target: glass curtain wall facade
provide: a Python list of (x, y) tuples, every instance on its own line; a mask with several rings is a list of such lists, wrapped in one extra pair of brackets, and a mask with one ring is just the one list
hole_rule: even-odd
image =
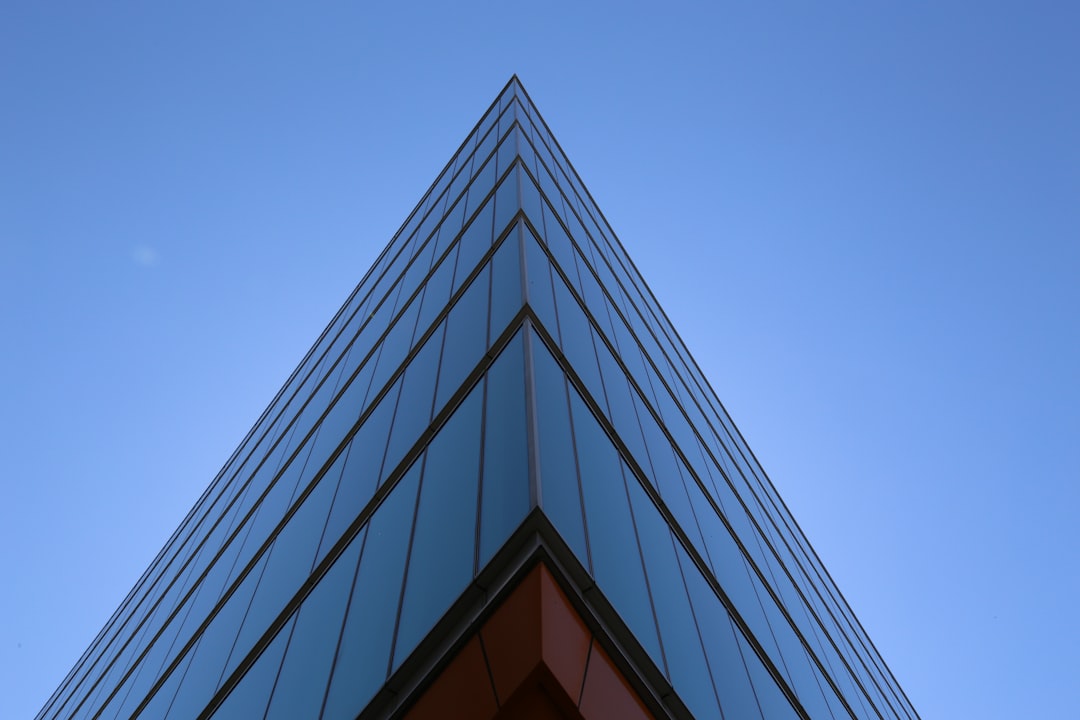
[(37, 718), (348, 718), (402, 715), (440, 666), (520, 575), (542, 559), (656, 717), (739, 718), (914, 718), (918, 717), (517, 80), (512, 78), (137, 584), (41, 711)]

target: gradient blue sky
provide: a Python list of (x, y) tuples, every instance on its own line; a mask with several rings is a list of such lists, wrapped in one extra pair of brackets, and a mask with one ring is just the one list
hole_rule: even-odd
[(1080, 13), (1068, 2), (768, 3), (523, 3), (295, 3), (7, 3), (0, 7), (0, 332), (2, 489), (0, 512), (0, 718), (30, 717), (60, 682), (510, 75), (517, 73), (923, 718), (1061, 718), (1077, 716), (1080, 459)]

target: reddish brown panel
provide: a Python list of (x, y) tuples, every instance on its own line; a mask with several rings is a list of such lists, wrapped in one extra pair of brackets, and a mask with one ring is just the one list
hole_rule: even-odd
[(652, 720), (652, 716), (645, 708), (635, 692), (628, 684), (620, 671), (614, 666), (609, 657), (594, 640), (586, 673), (584, 687), (579, 708), (586, 720)]
[(576, 701), (580, 693), (585, 672), (591, 635), (584, 623), (546, 567), (541, 564), (540, 571), (541, 611), (542, 615), (542, 643), (543, 659), (551, 673), (570, 697)]
[(541, 661), (540, 568), (535, 568), (525, 577), (481, 628), (481, 634), (494, 681), (497, 695), (501, 702), (506, 700)]
[(433, 684), (429, 687), (405, 716), (406, 720), (486, 720), (495, 716), (498, 708), (478, 637), (473, 636), (447, 667), (442, 671)]
[(495, 720), (580, 720), (580, 716), (573, 707), (566, 708), (547, 694), (541, 683), (536, 682), (519, 690), (508, 703), (503, 706)]

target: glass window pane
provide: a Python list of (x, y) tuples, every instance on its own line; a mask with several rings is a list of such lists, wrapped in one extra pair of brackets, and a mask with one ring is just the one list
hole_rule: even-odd
[(435, 407), (436, 413), (442, 408), (452, 393), (458, 389), (468, 374), (478, 363), (486, 349), (486, 327), (490, 269), (486, 268), (473, 282), (453, 307), (447, 320), (447, 331), (443, 354), (438, 373), (438, 388)]
[(490, 249), (492, 242), (492, 228), (491, 223), (492, 203), (488, 202), (481, 211), (473, 220), (463, 234), (459, 241), (459, 252), (454, 277), (452, 294), (462, 287), (485, 253)]
[(756, 697), (764, 717), (770, 720), (776, 718), (782, 720), (793, 719), (801, 717), (787, 698), (776, 681), (740, 633), (736, 633), (744, 661), (752, 680)]
[[(496, 171), (496, 162), (490, 160), (480, 170), (468, 190), (467, 202), (465, 204), (465, 216), (467, 217), (473, 213), (479, 205), (491, 192), (497, 178)], [(482, 217), (487, 213), (481, 213)]]
[(592, 340), (590, 325), (580, 306), (562, 281), (556, 278), (554, 282), (561, 339), (561, 346), (573, 369), (583, 381), (586, 389), (601, 406), (604, 402), (604, 394)]
[(377, 364), (375, 368), (372, 384), (372, 389), (380, 389), (399, 368), (411, 348), (419, 306), (413, 303), (396, 322), (394, 326), (382, 340)]
[(250, 605), (227, 668), (228, 673), (242, 659), (269, 625), (291, 599), (311, 572), (315, 555), (325, 526), (332, 494), (328, 485), (309, 496), (280, 532), (269, 549), (269, 558)]
[(453, 275), (458, 246), (456, 245), (440, 264), (426, 283), (419, 317), (417, 322), (415, 338), (419, 338), (430, 326), (436, 317), (446, 306), (450, 297), (450, 288)]
[(386, 456), (381, 474), (380, 483), (390, 474), (420, 436), (431, 420), (433, 398), (441, 349), (440, 336), (432, 337), (410, 362), (405, 372), (401, 394), (395, 414)]
[[(219, 612), (203, 634), (197, 647), (192, 649), (193, 659), (170, 710), (177, 717), (196, 716), (224, 680), (223, 671), (241, 623), (247, 610), (265, 560), (264, 556), (248, 575)], [(119, 717), (126, 716), (122, 709)]]
[(496, 193), (494, 231), (497, 237), (505, 229), (520, 207), (517, 184), (518, 180), (518, 175), (521, 171), (520, 166), (515, 166), (503, 180)]
[(749, 675), (740, 652), (736, 634), (727, 611), (704, 577), (695, 567), (683, 565), (682, 569), (695, 617), (699, 626), (714, 683), (725, 718), (761, 718)]
[[(234, 718), (262, 718), (273, 688), (294, 620), (290, 620), (282, 629), (210, 717), (230, 720)], [(147, 717), (166, 717), (166, 714), (150, 715), (143, 713)]]
[(676, 691), (696, 717), (719, 717), (717, 702), (708, 673), (701, 641), (692, 614), (676, 556), (674, 542), (669, 527), (639, 484), (633, 482), (630, 493), (647, 572), (656, 608), (657, 618), (671, 682)]
[(537, 439), (539, 447), (541, 502), (544, 512), (585, 568), (591, 571), (585, 536), (581, 497), (573, 453), (567, 450), (573, 447), (565, 375), (541, 340), (533, 334), (531, 338), (534, 373), (534, 393), (537, 417)]
[(518, 145), (521, 141), (520, 136), (520, 131), (516, 126), (509, 136), (504, 139), (500, 145), (497, 158), (498, 160), (497, 168), (499, 173), (503, 173), (517, 155), (517, 149)]
[(521, 275), (519, 226), (504, 240), (491, 260), (492, 274), (488, 346), (502, 333), (506, 326), (523, 304), (521, 284)]
[(478, 568), (482, 569), (529, 511), (529, 491), (527, 433), (525, 403), (523, 338), (520, 331), (487, 372), (484, 451), (479, 560)]
[(271, 700), (266, 718), (313, 718), (318, 716), (326, 687), (337, 641), (343, 624), (346, 605), (355, 574), (362, 543), (354, 541), (336, 561), (303, 602), (299, 609), (293, 631)]
[(649, 654), (656, 660), (661, 657), (657, 632), (623, 477), (623, 464), (614, 446), (577, 393), (571, 394), (571, 407), (594, 577), (602, 591)]
[(371, 518), (364, 545), (361, 560), (335, 662), (323, 716), (324, 720), (353, 720), (387, 679), (393, 630), (401, 592), (408, 541), (412, 528), (421, 466), (417, 462), (403, 477)]
[(391, 419), (396, 405), (396, 391), (386, 395), (356, 433), (351, 441), (338, 489), (327, 522), (319, 552), (325, 554), (368, 503), (376, 490), (378, 475), (385, 452)]
[(435, 436), (427, 450), (398, 630), (394, 653), (395, 668), (407, 657), (473, 577), (473, 571), (479, 474), (482, 385), (478, 383)]
[[(543, 224), (544, 220), (541, 207), (541, 201), (539, 190), (528, 173), (523, 172), (520, 174), (522, 186), (522, 196), (521, 201), (522, 207), (527, 217), (534, 227), (543, 232)], [(526, 153), (532, 156), (531, 149)]]
[(558, 341), (558, 329), (550, 271), (550, 264), (547, 256), (540, 247), (531, 232), (525, 232), (528, 303), (549, 334)]

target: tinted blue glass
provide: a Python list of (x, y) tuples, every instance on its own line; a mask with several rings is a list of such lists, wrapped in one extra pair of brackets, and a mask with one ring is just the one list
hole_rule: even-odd
[(654, 660), (660, 662), (661, 654), (653, 612), (625, 487), (622, 464), (616, 449), (575, 391), (571, 396), (571, 407), (594, 576), (601, 590), (622, 617), (638, 640)]
[(771, 597), (767, 597), (763, 587), (759, 594), (780, 652), (779, 657), (787, 671), (787, 676), (795, 695), (812, 717), (829, 718), (833, 716), (824, 693), (832, 694), (819, 676), (816, 667), (809, 658), (802, 643)]
[(462, 172), (457, 175), (453, 181), (448, 194), (449, 202), (455, 202), (467, 183), (471, 178), (471, 171), (474, 160), (472, 158), (464, 163)]
[(600, 287), (595, 277), (580, 254), (576, 254), (580, 280), (581, 294), (585, 304), (591, 311), (598, 327), (611, 339), (613, 335), (610, 321), (607, 311), (607, 299)]
[(581, 498), (575, 461), (566, 386), (565, 375), (543, 343), (534, 334), (531, 339), (534, 374), (534, 394), (537, 418), (537, 439), (539, 450), (541, 501), (544, 512), (584, 566), (591, 569), (586, 543)]
[(604, 403), (604, 395), (595, 353), (592, 341), (590, 325), (582, 310), (563, 282), (556, 280), (554, 284), (558, 314), (562, 350), (569, 360), (570, 365), (584, 382), (586, 390), (600, 403)]
[(165, 664), (172, 662), (174, 657), (184, 648), (194, 633), (205, 621), (208, 614), (220, 596), (220, 589), (225, 577), (229, 570), (229, 566), (222, 563), (215, 566), (192, 595), (188, 602), (187, 607), (178, 614), (173, 622), (177, 623), (182, 619), (179, 630), (171, 642), (171, 648), (165, 657)]
[[(280, 631), (210, 717), (231, 720), (235, 718), (259, 718), (263, 716), (278, 673), (294, 620), (290, 620)], [(147, 717), (167, 717), (163, 715), (147, 715)]]
[[(530, 173), (535, 174), (536, 170), (537, 160), (535, 152), (530, 144), (526, 143), (519, 148), (519, 152), (524, 167), (528, 169)], [(543, 220), (542, 216), (536, 215), (531, 215), (530, 220), (535, 226), (539, 228)]]
[(748, 673), (739, 650), (738, 640), (735, 635), (738, 631), (733, 628), (728, 613), (701, 573), (691, 565), (683, 565), (682, 570), (687, 586), (695, 618), (699, 627), (714, 684), (725, 718), (761, 718)]
[(438, 361), (441, 350), (439, 335), (434, 335), (411, 361), (405, 372), (401, 394), (395, 414), (386, 456), (381, 473), (380, 483), (389, 475), (426, 428), (431, 419), (433, 398), (438, 367)]
[(719, 711), (706, 664), (702, 645), (690, 607), (669, 528), (639, 483), (630, 483), (630, 494), (646, 568), (656, 608), (657, 618), (671, 682), (676, 691), (696, 717), (719, 717)]
[(346, 391), (341, 400), (324, 419), (320, 425), (314, 438), (312, 452), (310, 457), (301, 482), (302, 486), (321, 469), (331, 453), (337, 449), (345, 440), (359, 416), (359, 405), (354, 392)]
[(422, 248), (417, 250), (416, 259), (411, 263), (400, 281), (402, 288), (402, 293), (399, 301), (403, 307), (411, 300), (419, 287), (421, 282), (431, 269), (431, 261), (436, 245), (437, 236), (433, 236)]
[(703, 546), (694, 511), (690, 504), (682, 478), (683, 466), (671, 445), (652, 416), (642, 417), (642, 426), (654, 472), (652, 479), (666, 505), (683, 531), (698, 548)]
[(563, 272), (569, 277), (571, 285), (578, 288), (579, 284), (574, 256), (575, 252), (569, 236), (558, 222), (551, 222), (546, 224), (544, 240), (549, 252)]
[(479, 558), (479, 568), (483, 568), (528, 512), (529, 502), (527, 429), (525, 408), (523, 333), (519, 332), (510, 342), (486, 374), (486, 402)]
[(499, 173), (503, 173), (517, 154), (517, 147), (520, 140), (520, 130), (516, 127), (508, 137), (504, 139), (499, 148), (497, 158), (498, 162), (497, 167)]
[(227, 667), (227, 673), (237, 664), (293, 596), (310, 573), (317, 548), (323, 533), (332, 493), (323, 489), (309, 496), (281, 531), (269, 550), (269, 558), (256, 590)]
[[(329, 527), (329, 518), (334, 516), (336, 506), (339, 498), (344, 499), (341, 487), (342, 472), (348, 458), (352, 442), (351, 440), (348, 445), (338, 454), (333, 463), (326, 471), (319, 483), (327, 485), (332, 495), (327, 525), (324, 530), (313, 565), (318, 565), (337, 538), (343, 528), (339, 527), (333, 528)], [(327, 536), (336, 532), (332, 539)], [(343, 511), (338, 517), (344, 514)]]
[(539, 230), (543, 232), (544, 220), (541, 205), (541, 201), (539, 190), (528, 173), (522, 172), (520, 175), (522, 186), (521, 206), (532, 225)]
[[(559, 215), (563, 216), (565, 213), (561, 194), (556, 186), (547, 168), (538, 162), (537, 175), (540, 182), (541, 188), (547, 200)], [(550, 214), (550, 209), (545, 218), (545, 222), (551, 222), (555, 220)], [(546, 162), (546, 153), (539, 153), (544, 157), (540, 158)]]
[(777, 718), (781, 720), (794, 719), (800, 717), (775, 680), (742, 636), (737, 633), (737, 637), (740, 642), (740, 649), (753, 683), (755, 694), (764, 717), (770, 720)]
[[(187, 654), (181, 663), (138, 714), (137, 717), (146, 718), (161, 718), (168, 717), (169, 709), (179, 687), (183, 680), (191, 660), (191, 654)], [(93, 716), (84, 709), (83, 713), (74, 717), (89, 718)], [(110, 717), (108, 706), (99, 717)]]
[(387, 442), (391, 419), (396, 405), (397, 393), (389, 393), (379, 404), (356, 433), (351, 441), (338, 489), (327, 522), (319, 553), (325, 553), (359, 514), (374, 494)]
[(466, 216), (470, 215), (488, 195), (491, 192), (497, 178), (496, 158), (492, 157), (477, 171), (475, 179), (469, 188), (465, 210)]
[(324, 720), (353, 720), (386, 680), (395, 619), (401, 594), (408, 540), (412, 530), (420, 467), (417, 462), (403, 477), (371, 518), (331, 678), (323, 716)]
[(458, 246), (455, 245), (449, 254), (439, 265), (426, 284), (416, 330), (417, 338), (428, 329), (438, 314), (444, 309), (450, 298), (450, 287), (453, 276)]
[(468, 374), (478, 363), (486, 349), (486, 330), (488, 310), (489, 280), (490, 268), (485, 268), (453, 306), (447, 320), (447, 330), (442, 359), (439, 367), (435, 411), (439, 411), (453, 392), (457, 390)]
[(474, 560), (479, 475), (482, 385), (478, 383), (432, 440), (427, 450), (416, 521), (411, 547), (393, 663), (395, 668), (403, 661), (472, 579)]
[[(223, 680), (222, 676), (224, 668), (265, 563), (265, 555), (244, 579), (204, 632), (197, 648), (193, 648), (191, 664), (173, 703), (172, 711), (179, 717), (189, 716), (194, 717), (210, 699)], [(123, 708), (119, 716), (127, 716)]]
[(486, 161), (494, 148), (495, 144), (499, 137), (499, 133), (496, 129), (492, 129), (481, 141), (475, 153), (474, 167), (479, 167), (480, 163)]
[(382, 341), (378, 361), (374, 373), (372, 383), (372, 388), (381, 388), (399, 368), (411, 347), (419, 308), (419, 304), (413, 303), (396, 322), (394, 326)]
[(337, 641), (343, 624), (345, 610), (360, 553), (361, 543), (353, 541), (301, 604), (266, 717), (271, 718), (312, 718), (318, 716), (326, 687)]
[(488, 341), (489, 345), (499, 336), (523, 303), (521, 284), (521, 275), (519, 227), (506, 238), (496, 252), (491, 262), (492, 268), (491, 297), (491, 315)]
[(527, 301), (545, 328), (552, 337), (558, 340), (558, 326), (556, 317), (553, 291), (551, 282), (550, 267), (547, 256), (540, 247), (531, 232), (525, 232), (525, 247), (527, 275)]
[(519, 166), (514, 166), (502, 181), (496, 193), (495, 204), (494, 231), (496, 235), (500, 234), (510, 222), (520, 207), (518, 191), (518, 176), (521, 171)]
[[(173, 656), (172, 649), (184, 615), (180, 615), (162, 629), (139, 662), (125, 681), (126, 687), (121, 686), (101, 714), (109, 718), (123, 702), (125, 708), (134, 708), (149, 690)], [(81, 694), (73, 700), (72, 711), (76, 704), (82, 703), (80, 712), (91, 714), (97, 710), (98, 704), (106, 700), (125, 671), (124, 662), (117, 662), (94, 691), (92, 701), (87, 703)], [(154, 626), (148, 629), (147, 634), (158, 631), (176, 609), (174, 602), (163, 602), (154, 617)], [(175, 584), (175, 588), (183, 586), (190, 578), (190, 565), (187, 576)], [(176, 594), (167, 596), (166, 600), (180, 596), (178, 588)], [(173, 694), (176, 688), (175, 683), (172, 687)], [(93, 678), (96, 673), (89, 676)]]
[(613, 357), (605, 346), (598, 342), (597, 347), (607, 401), (607, 415), (623, 443), (627, 446), (632, 456), (642, 468), (649, 472), (649, 458), (647, 454), (641, 429), (638, 420), (638, 413), (633, 400), (633, 393), (624, 374), (615, 362)]
[(492, 203), (488, 202), (473, 220), (463, 234), (459, 241), (459, 251), (453, 284), (453, 293), (461, 287), (480, 261), (492, 244)]

